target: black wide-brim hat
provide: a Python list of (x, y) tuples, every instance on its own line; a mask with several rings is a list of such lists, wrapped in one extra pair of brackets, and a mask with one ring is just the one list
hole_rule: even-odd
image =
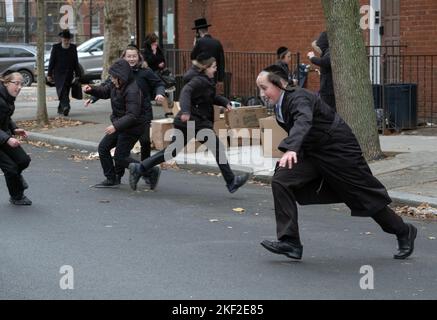
[(73, 33), (72, 35), (68, 29), (65, 29), (58, 34), (61, 38), (65, 38), (69, 39), (73, 38)]
[(199, 18), (194, 21), (195, 25), (195, 27), (191, 29), (194, 30), (200, 29), (207, 28), (211, 25), (206, 22), (208, 21), (204, 18)]

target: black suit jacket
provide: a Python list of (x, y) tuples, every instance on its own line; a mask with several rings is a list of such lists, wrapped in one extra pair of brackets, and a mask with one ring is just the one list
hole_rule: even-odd
[(225, 59), (223, 47), (219, 40), (215, 39), (210, 35), (205, 35), (205, 36), (197, 40), (195, 45), (191, 53), (191, 59), (195, 60), (197, 56), (201, 53), (206, 53), (212, 56), (216, 59), (217, 65), (217, 70), (216, 79), (220, 82), (224, 81), (225, 71)]

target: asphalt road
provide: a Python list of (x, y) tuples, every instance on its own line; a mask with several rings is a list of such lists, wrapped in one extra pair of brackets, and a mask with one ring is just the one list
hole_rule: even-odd
[[(103, 179), (99, 161), (74, 161), (70, 159), (73, 151), (36, 148), (25, 145), (33, 160), (25, 175), (30, 187), (27, 194), (35, 203), (30, 207), (14, 207), (9, 204), (6, 186), (2, 178), (0, 188), (0, 299), (238, 299), (437, 299), (437, 252), (436, 248), (437, 224), (421, 221), (413, 221), (419, 230), (415, 253), (409, 260), (401, 261), (392, 259), (396, 246), (395, 238), (382, 232), (370, 218), (350, 218), (348, 209), (342, 205), (301, 207), (300, 223), (304, 252), (303, 260), (298, 262), (267, 251), (258, 244), (264, 239), (275, 239), (274, 213), (270, 187), (251, 184), (232, 195), (227, 192), (221, 177), (171, 170), (163, 170), (160, 183), (155, 193), (142, 188), (136, 192), (130, 190), (126, 176), (120, 189), (97, 189), (89, 187)], [(360, 280), (371, 273), (360, 274), (360, 268), (366, 265), (371, 266), (374, 274), (373, 289), (364, 290), (360, 288)], [(232, 211), (238, 207), (246, 209), (242, 214)]]

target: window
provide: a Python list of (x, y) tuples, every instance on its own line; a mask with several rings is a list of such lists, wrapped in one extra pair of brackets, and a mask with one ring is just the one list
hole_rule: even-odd
[(24, 49), (18, 48), (12, 48), (12, 57), (34, 57), (34, 55), (30, 52)]
[(11, 57), (10, 54), (9, 48), (4, 48), (0, 47), (0, 58), (9, 58)]

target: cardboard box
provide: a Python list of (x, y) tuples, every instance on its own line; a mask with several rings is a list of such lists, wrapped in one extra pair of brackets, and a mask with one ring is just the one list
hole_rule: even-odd
[(277, 124), (277, 122), (274, 116), (269, 117), (265, 118), (259, 120), (261, 135), (261, 141), (264, 157), (281, 158), (284, 152), (279, 151), (277, 148), (281, 141), (287, 137), (287, 134), (285, 130)]
[(180, 110), (180, 105), (178, 101), (174, 101), (173, 103), (173, 107), (172, 110), (173, 116), (176, 116), (179, 112), (181, 109)]
[(166, 119), (152, 120), (152, 126), (151, 124), (152, 132), (152, 139), (151, 139), (156, 150), (162, 150), (166, 148), (170, 143), (173, 130), (173, 119), (168, 118)]
[(250, 106), (248, 107), (241, 107), (233, 109), (230, 111), (225, 113), (226, 124), (227, 124), (229, 128), (259, 128), (259, 119), (267, 117), (267, 108), (263, 106)]
[(258, 145), (260, 144), (261, 136), (260, 129), (258, 128), (231, 128), (233, 129), (228, 129), (228, 133), (230, 145), (230, 147), (245, 146)]

